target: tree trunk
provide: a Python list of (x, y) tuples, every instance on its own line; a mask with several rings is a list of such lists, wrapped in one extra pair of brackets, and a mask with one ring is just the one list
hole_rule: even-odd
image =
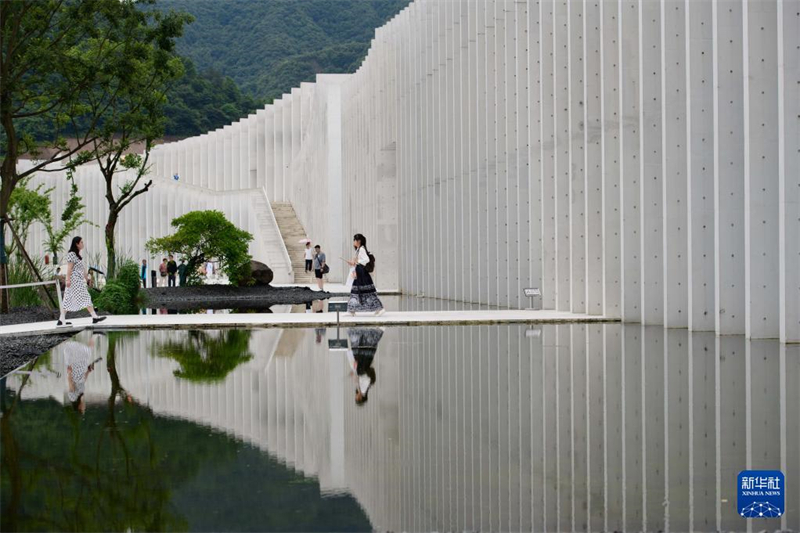
[[(0, 286), (8, 284), (8, 259), (5, 250), (5, 241), (6, 219), (10, 202), (11, 190), (10, 184), (12, 177), (5, 175), (7, 170), (5, 161), (3, 165), (2, 187), (0, 187)], [(7, 289), (0, 289), (0, 313), (9, 313), (9, 295)]]
[(106, 279), (112, 279), (115, 277), (116, 267), (115, 232), (116, 224), (118, 220), (118, 211), (111, 209), (108, 216), (107, 223), (105, 227), (105, 240), (107, 251), (107, 264)]

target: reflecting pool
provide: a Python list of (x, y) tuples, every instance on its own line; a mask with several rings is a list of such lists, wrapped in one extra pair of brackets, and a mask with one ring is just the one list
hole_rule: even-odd
[(747, 531), (748, 522), (736, 514), (737, 474), (744, 469), (782, 469), (788, 489), (784, 516), (752, 523), (752, 530), (800, 530), (800, 434), (800, 346), (652, 327), (611, 324), (577, 324), (560, 326), (470, 326), (343, 329), (338, 333), (349, 341), (350, 351), (328, 351), (327, 339), (337, 337), (336, 329), (111, 332), (104, 336), (84, 332), (40, 358), (31, 375), (15, 374), (2, 383), (2, 471), (0, 489), (3, 531), (110, 531), (133, 530), (245, 531), (506, 531), (529, 530), (566, 531)]

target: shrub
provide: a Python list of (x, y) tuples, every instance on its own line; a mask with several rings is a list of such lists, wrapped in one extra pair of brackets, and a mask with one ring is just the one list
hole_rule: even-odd
[(138, 265), (132, 261), (125, 261), (118, 269), (116, 277), (107, 281), (105, 287), (97, 295), (94, 302), (96, 306), (113, 314), (137, 314), (141, 304)]

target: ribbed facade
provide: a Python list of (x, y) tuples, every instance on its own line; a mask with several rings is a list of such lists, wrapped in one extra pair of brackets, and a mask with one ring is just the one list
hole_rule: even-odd
[[(545, 308), (599, 314), (645, 324), (798, 342), (800, 331), (800, 0), (416, 0), (377, 32), (366, 60), (354, 75), (323, 75), (239, 122), (201, 136), (156, 148), (153, 173), (161, 180), (178, 173), (183, 183), (215, 191), (263, 189), (271, 202), (291, 202), (312, 239), (320, 241), (332, 256), (349, 254), (352, 233), (363, 232), (378, 259), (377, 285), (414, 294), (510, 307), (527, 306), (522, 287), (540, 287)], [(334, 279), (343, 276), (343, 265), (331, 260)]]
[[(253, 358), (216, 383), (196, 383), (175, 377), (176, 361), (155, 355), (162, 343), (191, 343), (187, 331), (146, 331), (117, 340), (116, 362), (121, 384), (139, 402), (159, 416), (177, 417), (214, 428), (262, 449), (304, 475), (318, 479), (322, 490), (355, 495), (376, 531), (746, 531), (748, 523), (736, 513), (736, 476), (742, 469), (781, 469), (789, 482), (800, 475), (800, 347), (767, 340), (667, 329), (657, 326), (578, 324), (527, 330), (525, 326), (407, 328), (387, 328), (375, 354), (376, 381), (364, 406), (354, 404), (355, 383), (343, 352), (328, 352), (326, 338), (336, 336), (332, 328), (318, 340), (314, 330), (253, 330), (249, 346)], [(67, 384), (63, 345), (53, 350), (48, 369), (42, 364), (20, 394), (25, 399), (53, 397), (62, 402)], [(88, 410), (106, 410), (111, 385), (104, 359), (86, 381)], [(773, 529), (800, 530), (800, 493), (787, 487), (785, 512)], [(105, 356), (108, 342), (95, 336), (95, 356)], [(12, 376), (7, 387), (17, 391), (24, 376)]]

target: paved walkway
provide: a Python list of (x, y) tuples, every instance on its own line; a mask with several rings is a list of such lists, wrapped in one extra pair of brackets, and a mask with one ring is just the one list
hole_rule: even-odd
[[(90, 327), (97, 329), (205, 329), (271, 327), (309, 327), (336, 326), (336, 313), (245, 313), (241, 314), (184, 314), (111, 316), (105, 321), (92, 327), (90, 319), (76, 319), (71, 321), (75, 330)], [(362, 314), (352, 317), (344, 313), (340, 315), (341, 326), (346, 327), (361, 325), (397, 326), (404, 325), (460, 325), (528, 323), (548, 323), (555, 324), (585, 322), (614, 322), (603, 317), (552, 311), (502, 310), (484, 310), (482, 311), (388, 312), (379, 317), (369, 314)], [(71, 328), (55, 328), (55, 321), (0, 326), (0, 335), (20, 335), (53, 333)]]

